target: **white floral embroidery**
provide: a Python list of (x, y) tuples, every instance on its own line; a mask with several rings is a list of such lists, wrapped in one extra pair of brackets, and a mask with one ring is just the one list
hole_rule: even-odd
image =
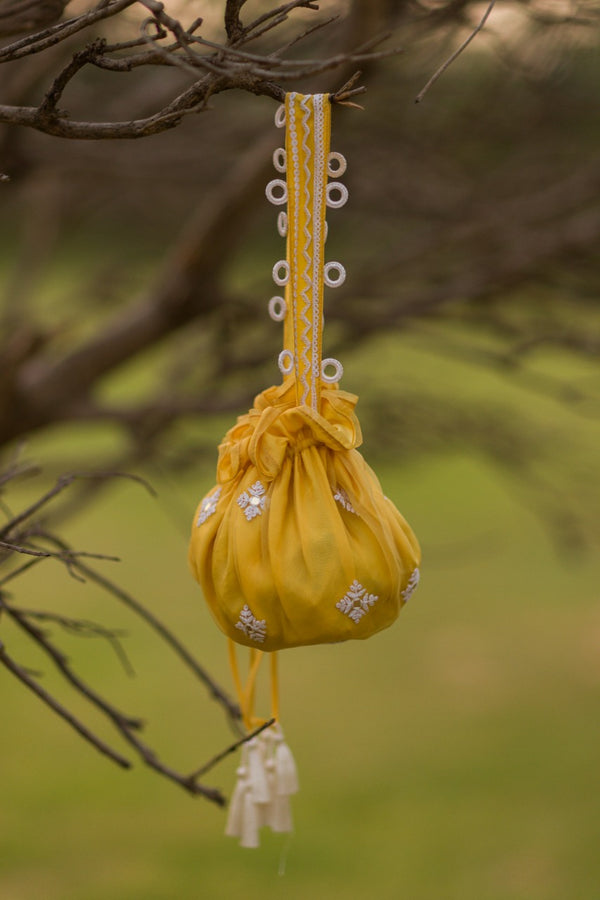
[(336, 607), (356, 623), (365, 615), (378, 599), (378, 595), (369, 594), (367, 590), (355, 579), (344, 597), (336, 603)]
[(416, 589), (419, 583), (420, 579), (420, 573), (419, 568), (415, 568), (410, 577), (406, 587), (402, 592), (402, 597), (406, 603), (410, 598)]
[(356, 511), (353, 506), (347, 494), (343, 489), (338, 487), (334, 494), (334, 500), (338, 502), (341, 506), (349, 512), (357, 515)]
[(244, 633), (249, 639), (259, 643), (263, 643), (266, 636), (266, 620), (257, 620), (247, 604), (242, 608), (239, 619), (235, 627)]
[(198, 526), (202, 525), (209, 517), (215, 513), (217, 504), (221, 493), (221, 487), (219, 486), (213, 493), (207, 496), (202, 500), (196, 525)]
[(248, 521), (250, 521), (257, 516), (262, 514), (265, 504), (266, 499), (264, 487), (260, 481), (256, 481), (248, 490), (243, 492), (237, 499), (237, 503), (243, 511)]

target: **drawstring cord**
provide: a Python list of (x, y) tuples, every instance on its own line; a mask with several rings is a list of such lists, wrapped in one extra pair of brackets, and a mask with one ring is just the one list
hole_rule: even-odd
[[(241, 712), (244, 725), (247, 731), (252, 731), (269, 720), (259, 718), (254, 715), (256, 681), (261, 662), (264, 656), (264, 652), (254, 648), (250, 648), (249, 667), (245, 683), (243, 682), (237, 656), (236, 643), (228, 639), (229, 662), (233, 681)], [(271, 718), (278, 722), (279, 718), (279, 690), (277, 652), (271, 652), (270, 657), (271, 695)]]

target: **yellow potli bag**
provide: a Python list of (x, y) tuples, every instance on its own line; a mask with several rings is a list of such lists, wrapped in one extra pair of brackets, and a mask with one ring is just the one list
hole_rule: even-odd
[[(265, 191), (270, 202), (288, 208), (278, 213), (278, 232), (287, 238), (286, 256), (273, 267), (274, 284), (285, 288), (285, 296), (273, 296), (269, 302), (270, 317), (284, 323), (284, 348), (278, 358), (283, 381), (256, 396), (253, 407), (226, 435), (219, 448), (216, 487), (199, 503), (192, 528), (189, 561), (215, 620), (229, 640), (231, 666), (246, 729), (250, 731), (265, 723), (253, 714), (255, 679), (264, 651), (271, 655), (273, 725), (244, 745), (226, 833), (239, 838), (242, 846), (258, 846), (258, 829), (266, 824), (276, 831), (292, 830), (289, 796), (298, 789), (296, 769), (279, 724), (276, 651), (297, 646), (367, 638), (392, 624), (419, 582), (420, 549), (412, 530), (382, 490), (378, 480), (357, 449), (363, 438), (354, 410), (358, 397), (338, 388), (343, 369), (336, 359), (322, 359), (323, 289), (343, 284), (346, 270), (339, 262), (323, 262), (327, 232), (326, 207), (342, 207), (349, 193), (336, 179), (347, 169), (343, 155), (329, 151), (331, 106), (328, 94), (307, 95), (289, 93), (276, 115), (276, 124), (286, 129), (286, 147), (274, 151), (274, 168), (285, 177), (272, 180)], [(235, 643), (251, 648), (248, 676), (244, 683), (237, 664)]]

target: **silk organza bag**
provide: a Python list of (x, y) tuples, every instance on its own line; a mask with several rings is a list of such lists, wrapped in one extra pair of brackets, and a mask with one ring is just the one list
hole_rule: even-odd
[[(269, 183), (266, 196), (275, 204), (288, 207), (278, 215), (278, 230), (286, 239), (286, 258), (273, 266), (274, 282), (285, 289), (285, 296), (274, 296), (268, 304), (272, 319), (284, 322), (284, 347), (278, 359), (283, 382), (260, 393), (249, 413), (240, 416), (219, 447), (216, 487), (200, 502), (193, 525), (188, 559), (216, 622), (229, 639), (232, 669), (246, 728), (250, 731), (264, 723), (253, 714), (255, 677), (264, 651), (271, 655), (273, 724), (243, 746), (236, 790), (231, 803), (227, 833), (239, 837), (243, 846), (257, 846), (260, 825), (269, 825), (276, 831), (292, 830), (288, 796), (298, 789), (295, 766), (279, 725), (276, 651), (297, 646), (367, 638), (392, 624), (419, 582), (420, 549), (412, 530), (383, 491), (376, 476), (356, 448), (361, 445), (361, 429), (354, 410), (358, 397), (338, 388), (343, 366), (335, 359), (322, 359), (323, 288), (342, 285), (346, 274), (340, 262), (324, 263), (327, 207), (342, 207), (348, 196), (344, 184), (327, 179), (341, 177), (347, 165), (341, 154), (329, 152), (331, 105), (328, 95), (289, 94), (276, 116), (276, 124), (286, 128), (286, 147), (274, 151), (274, 168), (284, 176)], [(242, 682), (233, 642), (251, 647), (248, 677)]]

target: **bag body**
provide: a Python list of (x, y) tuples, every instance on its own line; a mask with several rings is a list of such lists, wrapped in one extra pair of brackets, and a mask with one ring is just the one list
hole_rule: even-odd
[(384, 496), (377, 477), (356, 448), (362, 437), (354, 409), (357, 397), (330, 385), (321, 391), (321, 412), (296, 403), (296, 387), (293, 380), (259, 394), (252, 409), (227, 433), (219, 449), (217, 485), (198, 506), (190, 546), (190, 563), (219, 628), (234, 641), (269, 651), (295, 646), (366, 638), (392, 624), (418, 582), (419, 546), (411, 529), (390, 500)]

